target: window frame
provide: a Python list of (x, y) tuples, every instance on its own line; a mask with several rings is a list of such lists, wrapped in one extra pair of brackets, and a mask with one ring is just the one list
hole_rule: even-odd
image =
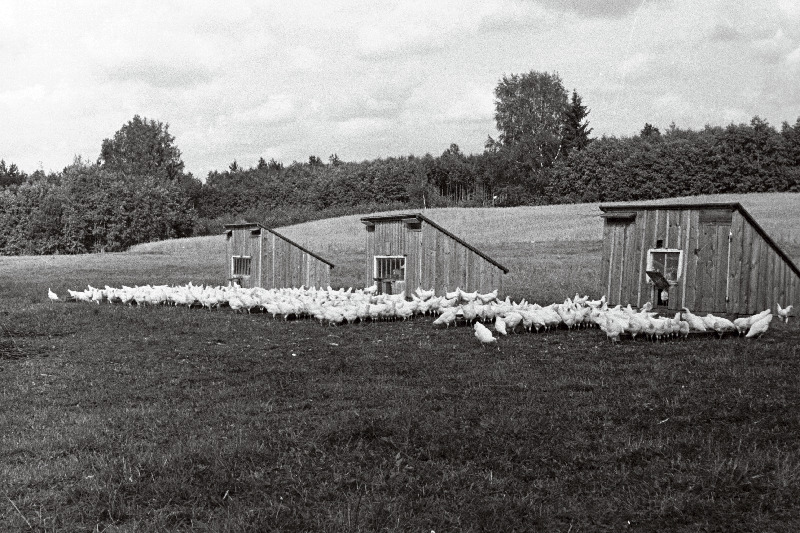
[[(407, 257), (404, 255), (375, 255), (373, 258), (373, 279), (380, 279), (384, 281), (389, 281), (396, 282), (400, 281), (405, 282), (407, 278)], [(378, 263), (380, 259), (398, 260), (402, 260), (402, 278), (398, 278), (390, 277), (391, 278), (383, 277), (379, 278), (378, 273)]]
[[(238, 255), (231, 255), (231, 277), (236, 278), (247, 278), (251, 277), (252, 267), (252, 256)], [(236, 269), (236, 259), (247, 260), (246, 264), (247, 266), (247, 273), (238, 273)]]
[[(684, 261), (683, 249), (667, 248), (649, 248), (647, 254), (647, 258), (646, 271), (655, 271), (653, 258), (654, 260), (653, 254), (658, 253), (678, 253), (678, 265), (675, 280), (670, 280), (667, 276), (666, 271), (661, 273), (671, 286), (677, 285), (681, 280), (683, 275)], [(648, 279), (648, 283), (654, 283)]]

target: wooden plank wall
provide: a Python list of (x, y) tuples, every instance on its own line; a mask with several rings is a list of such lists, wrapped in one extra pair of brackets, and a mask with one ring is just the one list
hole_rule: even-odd
[(248, 288), (258, 286), (259, 282), (258, 276), (260, 264), (259, 257), (259, 237), (251, 234), (251, 228), (245, 228), (232, 230), (232, 237), (228, 239), (226, 245), (227, 255), (226, 259), (228, 263), (226, 269), (227, 274), (226, 278), (231, 278), (233, 274), (232, 256), (251, 256), (251, 274), (249, 278), (244, 278), (241, 283), (242, 287)]
[(366, 246), (365, 279), (372, 285), (373, 256), (378, 255), (406, 255), (406, 270), (407, 290), (412, 291), (419, 286), (427, 290), (433, 288), (438, 295), (453, 290), (457, 287), (469, 292), (474, 291), (488, 292), (495, 289), (502, 290), (503, 271), (470, 249), (427, 223), (422, 223), (421, 231), (409, 230), (403, 221), (376, 221), (373, 229), (367, 228)]
[(768, 308), (775, 312), (779, 303), (784, 306), (789, 304), (784, 302), (800, 302), (800, 277), (740, 213), (735, 211), (732, 226), (733, 238), (731, 252), (731, 263), (730, 300), (727, 312), (741, 315), (757, 313)]
[(295, 288), (303, 286), (321, 288), (327, 287), (330, 282), (330, 266), (312, 255), (291, 244), (270, 232), (262, 231), (263, 238), (262, 255), (262, 288)]
[[(662, 240), (665, 248), (679, 249), (683, 251), (683, 264), (679, 282), (670, 292), (669, 310), (676, 310), (686, 306), (696, 312), (725, 313), (743, 315), (756, 313), (768, 308), (776, 312), (776, 302), (784, 306), (800, 302), (800, 277), (739, 212), (734, 210), (729, 225), (723, 221), (700, 222), (700, 210), (689, 207), (685, 209), (653, 209), (639, 210), (634, 221), (629, 223), (607, 219), (604, 228), (604, 245), (601, 272), (602, 288), (611, 304), (640, 306), (653, 299), (653, 290), (645, 273), (648, 249), (656, 247), (657, 240)], [(730, 265), (727, 260), (730, 246)]]
[[(373, 227), (367, 227), (366, 248), (366, 254), (364, 266), (365, 286), (369, 286), (374, 283), (373, 276), (374, 256), (379, 255), (407, 255), (409, 251), (409, 236), (409, 232), (402, 220), (392, 220), (376, 222)], [(411, 288), (409, 265), (410, 261), (407, 256), (406, 263), (406, 272), (407, 286)]]
[(604, 229), (604, 257), (601, 271), (603, 291), (610, 303), (625, 305), (629, 303), (634, 304), (632, 299), (636, 292), (636, 267), (637, 227), (636, 223), (628, 221), (607, 220)]

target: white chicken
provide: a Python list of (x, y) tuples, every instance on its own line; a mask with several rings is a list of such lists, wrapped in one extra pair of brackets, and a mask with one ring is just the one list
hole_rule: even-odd
[(498, 295), (498, 291), (499, 290), (495, 289), (489, 293), (483, 294), (478, 294), (477, 297), (483, 304), (488, 304), (496, 300)]
[(456, 308), (448, 308), (440, 314), (437, 318), (433, 323), (434, 326), (445, 325), (445, 327), (449, 327), (450, 324), (454, 324), (456, 320), (457, 312)]
[(510, 311), (505, 313), (502, 317), (505, 323), (507, 330), (514, 334), (516, 328), (523, 320), (523, 316), (518, 312), (514, 311)]
[(498, 315), (495, 319), (494, 327), (497, 332), (502, 335), (507, 335), (506, 324), (503, 318), (499, 316)]
[(490, 330), (480, 322), (476, 322), (474, 325), (474, 333), (476, 338), (484, 345), (498, 342), (497, 340), (492, 334)]
[(766, 315), (771, 314), (771, 310), (767, 309), (757, 314), (750, 316), (737, 318), (733, 322), (740, 336), (745, 333), (746, 333), (753, 324), (766, 316)]
[(48, 289), (48, 297), (50, 301), (59, 301), (60, 299), (56, 293), (54, 292), (49, 288)]
[(745, 337), (748, 338), (753, 338), (757, 336), (759, 337), (763, 335), (768, 329), (773, 317), (774, 316), (770, 313), (752, 324), (749, 329)]
[(793, 308), (793, 305), (790, 305), (783, 309), (778, 302), (777, 307), (778, 316), (783, 319), (785, 323), (788, 323), (789, 317), (791, 312)]
[(625, 330), (624, 325), (609, 314), (605, 314), (602, 318), (599, 326), (602, 331), (605, 332), (608, 338), (612, 343), (619, 342), (619, 337)]
[(714, 321), (711, 329), (712, 329), (718, 334), (721, 339), (725, 333), (730, 333), (736, 331), (736, 327), (733, 322), (723, 317), (717, 317), (710, 314), (705, 318), (713, 317)]
[(703, 332), (706, 332), (708, 329), (705, 324), (702, 318), (690, 312), (688, 308), (684, 307), (682, 310), (682, 319), (688, 322), (692, 330)]

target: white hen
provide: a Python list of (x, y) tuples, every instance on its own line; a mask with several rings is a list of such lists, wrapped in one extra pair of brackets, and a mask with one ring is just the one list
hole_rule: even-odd
[(793, 308), (793, 305), (790, 305), (783, 309), (779, 303), (777, 305), (777, 311), (780, 318), (784, 320), (785, 323), (788, 323), (789, 316)]
[(480, 322), (476, 322), (474, 326), (474, 333), (476, 337), (481, 343), (485, 345), (487, 344), (496, 343), (497, 339), (493, 337), (491, 331), (487, 328)]
[(750, 327), (745, 337), (750, 338), (763, 335), (768, 329), (770, 324), (773, 317), (772, 313), (768, 315), (753, 323)]
[(499, 316), (496, 316), (495, 321), (495, 329), (499, 334), (503, 335), (507, 335), (506, 324), (503, 318)]
[(48, 289), (48, 298), (52, 301), (56, 301), (60, 300), (60, 299), (56, 293), (54, 292), (49, 288)]

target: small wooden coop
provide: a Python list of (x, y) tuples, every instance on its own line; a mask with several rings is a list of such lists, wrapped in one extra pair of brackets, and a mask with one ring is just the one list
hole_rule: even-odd
[(266, 228), (257, 223), (225, 224), (226, 239), (227, 279), (245, 288), (256, 287), (269, 288), (314, 287), (327, 287), (330, 282), (330, 271), (335, 265), (282, 235), (274, 230)]
[(656, 307), (676, 311), (686, 306), (694, 312), (746, 315), (759, 312), (765, 309), (800, 301), (800, 270), (786, 254), (739, 203), (687, 204), (671, 203), (665, 204), (599, 206), (605, 218), (601, 284), (610, 304), (640, 306), (649, 301)]
[(366, 225), (366, 246), (365, 279), (367, 285), (377, 284), (381, 292), (399, 294), (404, 290), (413, 291), (419, 286), (426, 290), (434, 289), (438, 295), (459, 288), (468, 292), (478, 291), (489, 292), (495, 289), (502, 290), (503, 275), (509, 272), (507, 268), (422, 214), (417, 213), (385, 216), (365, 217), (360, 220)]

